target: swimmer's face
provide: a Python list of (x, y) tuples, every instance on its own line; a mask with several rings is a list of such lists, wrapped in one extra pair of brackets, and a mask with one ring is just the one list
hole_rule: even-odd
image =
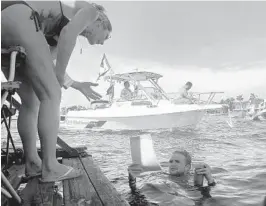
[(103, 45), (106, 40), (110, 38), (110, 31), (109, 33), (108, 29), (104, 29), (103, 25), (101, 21), (97, 21), (93, 24), (83, 32), (85, 37), (86, 37), (91, 45), (98, 44)]
[(174, 153), (170, 159), (169, 162), (170, 163), (169, 168), (169, 173), (172, 175), (176, 175), (180, 176), (183, 175), (188, 172), (188, 167), (186, 163), (186, 159), (184, 155), (176, 153)]

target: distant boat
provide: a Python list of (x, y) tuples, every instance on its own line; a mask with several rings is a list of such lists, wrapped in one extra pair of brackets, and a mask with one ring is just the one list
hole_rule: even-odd
[(237, 118), (243, 118), (253, 120), (261, 120), (266, 118), (265, 111), (266, 108), (265, 103), (266, 100), (256, 98), (251, 101), (239, 102), (234, 102), (234, 108), (232, 112), (232, 117)]
[(249, 113), (248, 113), (251, 117), (252, 120), (259, 120), (266, 119), (266, 99), (264, 99), (263, 102), (261, 102), (257, 108), (254, 107), (253, 111)]

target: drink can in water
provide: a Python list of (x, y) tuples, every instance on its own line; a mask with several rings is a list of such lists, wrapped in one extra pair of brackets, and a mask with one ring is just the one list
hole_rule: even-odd
[(205, 176), (201, 174), (197, 174), (196, 171), (198, 169), (204, 168), (205, 166), (201, 164), (199, 164), (195, 166), (194, 182), (194, 185), (197, 186), (203, 186), (204, 177)]

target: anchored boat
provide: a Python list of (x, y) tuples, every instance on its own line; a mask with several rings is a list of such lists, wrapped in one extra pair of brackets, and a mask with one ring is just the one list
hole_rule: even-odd
[[(110, 75), (105, 77), (106, 81), (110, 82), (111, 87), (114, 88), (116, 84), (123, 83), (127, 81), (134, 85), (137, 90), (136, 95), (131, 100), (114, 99), (92, 101), (89, 109), (80, 111), (69, 111), (65, 116), (64, 125), (78, 125), (84, 128), (96, 128), (116, 130), (141, 130), (152, 129), (169, 128), (194, 127), (199, 123), (207, 110), (217, 109), (222, 108), (222, 105), (216, 104), (210, 104), (212, 101), (216, 93), (222, 93), (220, 92), (203, 93), (210, 95), (207, 101), (200, 101), (196, 104), (175, 104), (173, 101), (159, 85), (158, 80), (163, 76), (156, 73), (143, 71), (141, 72), (135, 72)], [(199, 98), (202, 93), (198, 93)]]

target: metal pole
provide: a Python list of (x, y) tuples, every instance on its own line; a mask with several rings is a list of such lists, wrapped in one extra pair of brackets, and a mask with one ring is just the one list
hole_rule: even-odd
[(21, 203), (21, 199), (17, 193), (7, 179), (3, 173), (2, 171), (1, 173), (1, 179), (6, 187), (9, 191), (11, 195), (19, 204)]
[(12, 198), (11, 194), (3, 188), (1, 186), (1, 193), (6, 197), (10, 199)]

